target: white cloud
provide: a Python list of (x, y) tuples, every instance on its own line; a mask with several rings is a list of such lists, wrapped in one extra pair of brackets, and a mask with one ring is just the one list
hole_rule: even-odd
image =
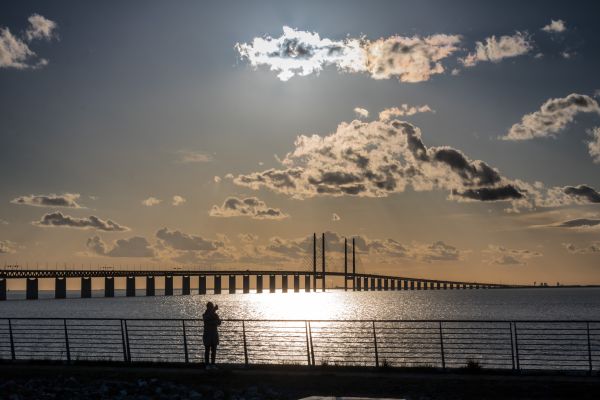
[(40, 220), (32, 222), (35, 225), (45, 227), (63, 227), (85, 229), (93, 229), (110, 232), (120, 232), (129, 230), (130, 229), (111, 220), (104, 220), (96, 216), (91, 216), (83, 218), (72, 217), (61, 213), (61, 212), (46, 213)]
[(255, 197), (239, 198), (231, 196), (227, 198), (221, 206), (214, 205), (208, 214), (213, 217), (249, 217), (255, 219), (271, 219), (278, 220), (287, 218), (290, 216), (277, 208), (268, 207), (265, 202)]
[(594, 163), (600, 164), (600, 127), (595, 127), (588, 132), (591, 138), (588, 144), (588, 149), (589, 153), (592, 158)]
[(341, 218), (337, 213), (333, 213), (332, 216), (332, 221), (336, 222), (341, 220)]
[(600, 254), (600, 242), (593, 242), (583, 247), (579, 247), (574, 244), (570, 243), (563, 243), (563, 245), (567, 250), (568, 252), (576, 254)]
[(354, 112), (358, 118), (366, 119), (369, 115), (369, 111), (367, 109), (359, 107), (355, 107), (357, 108), (354, 108)]
[(600, 107), (595, 99), (589, 96), (580, 94), (573, 93), (563, 98), (555, 98), (547, 100), (538, 111), (523, 116), (521, 122), (514, 124), (506, 135), (501, 139), (508, 140), (527, 140), (540, 137), (552, 137), (564, 129), (580, 113), (593, 113), (600, 114)]
[(142, 200), (141, 204), (147, 207), (151, 207), (159, 204), (163, 201), (152, 196), (151, 196), (147, 198), (143, 200)]
[(489, 245), (488, 248), (482, 251), (485, 257), (484, 262), (493, 265), (525, 265), (529, 259), (536, 257), (541, 257), (542, 253), (525, 249), (509, 249), (505, 247), (496, 245)]
[(181, 150), (177, 152), (179, 157), (178, 161), (181, 163), (204, 163), (211, 162), (214, 158), (209, 154), (202, 152), (187, 150)]
[(4, 27), (0, 27), (0, 68), (12, 68), (19, 69), (36, 68), (43, 67), (49, 63), (46, 59), (37, 57), (36, 53), (31, 50), (27, 42), (36, 39), (50, 39), (54, 36), (54, 32), (57, 27), (56, 23), (37, 14), (33, 14), (29, 19), (30, 25), (27, 29), (22, 37), (15, 36), (10, 32), (9, 28)]
[(551, 21), (548, 25), (544, 26), (541, 30), (548, 33), (561, 33), (565, 31), (566, 30), (566, 26), (565, 21), (564, 21), (560, 19), (556, 20), (551, 20)]
[(95, 236), (87, 240), (86, 247), (94, 253), (102, 256), (113, 257), (130, 257), (134, 258), (143, 257), (151, 257), (155, 256), (155, 251), (150, 244), (145, 238), (137, 236), (125, 239), (119, 239), (115, 241), (110, 249), (108, 247), (99, 236)]
[(48, 19), (38, 14), (32, 14), (28, 19), (30, 25), (25, 34), (29, 41), (36, 39), (44, 39), (48, 40), (52, 39), (57, 26), (55, 22)]
[(214, 176), (213, 180), (215, 184), (216, 183), (220, 183), (222, 180), (222, 178), (218, 176)]
[(179, 195), (174, 195), (172, 199), (172, 203), (170, 203), (174, 206), (178, 206), (184, 204), (186, 201), (187, 200), (183, 197)]
[(44, 194), (36, 195), (32, 194), (30, 195), (20, 196), (10, 201), (14, 204), (25, 205), (40, 207), (53, 207), (76, 208), (82, 208), (76, 201), (80, 198), (80, 194), (74, 193), (65, 193), (60, 195), (56, 194)]
[(299, 30), (284, 26), (282, 36), (275, 38), (268, 36), (255, 38), (249, 43), (237, 43), (235, 47), (242, 58), (247, 60), (252, 67), (265, 66), (278, 73), (279, 80), (286, 81), (295, 76), (305, 76), (318, 73), (325, 67), (331, 65), (336, 67), (339, 71), (355, 73), (367, 73), (374, 79), (383, 79), (396, 78), (404, 82), (417, 82), (429, 80), (432, 75), (444, 72), (442, 61), (458, 50), (461, 36), (440, 34), (423, 37), (417, 35), (410, 37), (396, 36), (370, 41), (365, 38), (347, 38), (343, 40), (333, 40), (320, 37), (318, 33)]
[(397, 117), (406, 116), (411, 116), (417, 114), (417, 113), (434, 112), (429, 105), (417, 106), (411, 106), (407, 104), (401, 104), (401, 107), (394, 107), (385, 109), (379, 113), (379, 120), (386, 121)]
[(12, 254), (16, 252), (17, 245), (13, 242), (8, 240), (0, 240), (0, 254)]
[(526, 33), (517, 32), (511, 36), (501, 36), (498, 40), (495, 35), (485, 39), (485, 43), (481, 42), (476, 42), (476, 47), (474, 52), (469, 54), (460, 60), (465, 67), (472, 67), (481, 62), (498, 62), (504, 59), (523, 55), (529, 52), (533, 49), (533, 44)]

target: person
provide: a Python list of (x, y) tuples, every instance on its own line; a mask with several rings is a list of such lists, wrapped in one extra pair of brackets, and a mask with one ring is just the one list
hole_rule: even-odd
[[(212, 302), (208, 302), (206, 306), (206, 310), (203, 315), (204, 328), (203, 337), (203, 343), (205, 347), (205, 363), (206, 369), (212, 369), (216, 368), (215, 363), (217, 347), (219, 343), (218, 326), (221, 325), (221, 319), (217, 313), (218, 305), (214, 305)], [(210, 364), (209, 361), (209, 354), (210, 356)]]

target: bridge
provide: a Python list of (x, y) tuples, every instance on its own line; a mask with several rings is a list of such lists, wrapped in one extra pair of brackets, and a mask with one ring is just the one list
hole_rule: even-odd
[[(291, 289), (295, 292), (326, 290), (326, 277), (335, 277), (343, 279), (344, 291), (437, 290), (510, 288), (521, 286), (491, 283), (441, 280), (356, 272), (357, 258), (355, 240), (352, 238), (351, 255), (351, 264), (349, 260), (348, 240), (344, 239), (344, 256), (343, 271), (327, 271), (325, 234), (322, 234), (321, 247), (318, 252), (317, 235), (314, 233), (312, 247), (312, 270), (208, 270), (194, 269), (180, 270), (166, 269), (162, 270), (146, 269), (62, 269), (32, 269), (16, 265), (8, 265), (0, 270), (0, 300), (7, 300), (7, 280), (26, 279), (25, 299), (38, 299), (39, 279), (55, 279), (55, 299), (66, 299), (67, 287), (67, 279), (81, 279), (81, 298), (92, 298), (92, 279), (104, 279), (104, 297), (115, 297), (115, 278), (125, 278), (125, 293), (127, 297), (136, 296), (136, 278), (145, 276), (145, 296), (152, 296), (156, 294), (156, 283), (158, 279), (164, 280), (164, 295), (169, 296), (174, 294), (174, 277), (181, 279), (181, 295), (191, 295), (192, 286), (197, 287), (197, 293), (201, 295), (208, 294), (209, 276), (212, 280), (212, 293), (219, 294), (224, 292), (223, 277), (228, 277), (227, 293), (236, 294), (240, 275), (242, 293), (250, 293), (251, 277), (255, 278), (254, 286), (256, 293), (270, 292), (274, 293), (278, 288), (284, 293)], [(268, 277), (268, 288), (264, 284), (264, 277)], [(289, 287), (289, 277), (293, 279)]]

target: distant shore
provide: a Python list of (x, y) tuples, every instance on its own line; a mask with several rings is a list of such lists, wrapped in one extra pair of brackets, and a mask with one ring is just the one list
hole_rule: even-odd
[(0, 397), (12, 400), (22, 400), (46, 398), (77, 399), (212, 399), (221, 400), (296, 399), (315, 395), (326, 396), (384, 397), (415, 399), (595, 399), (600, 390), (600, 381), (597, 377), (558, 375), (528, 375), (458, 372), (387, 370), (342, 368), (332, 367), (308, 369), (295, 367), (242, 369), (223, 366), (217, 371), (206, 371), (200, 367), (84, 365), (40, 364), (0, 364)]

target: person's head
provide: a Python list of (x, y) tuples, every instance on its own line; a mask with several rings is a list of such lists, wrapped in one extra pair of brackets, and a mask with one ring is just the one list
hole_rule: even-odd
[(213, 303), (211, 302), (207, 302), (206, 307), (207, 310), (210, 311), (214, 310), (215, 307)]

